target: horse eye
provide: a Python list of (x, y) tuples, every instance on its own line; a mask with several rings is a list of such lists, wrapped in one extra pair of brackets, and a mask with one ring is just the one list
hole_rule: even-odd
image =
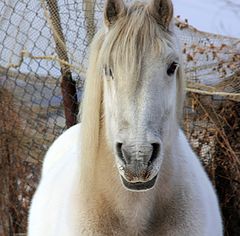
[(178, 63), (174, 62), (172, 62), (168, 68), (167, 70), (167, 74), (170, 76), (173, 75), (178, 67)]
[(105, 76), (110, 77), (113, 79), (113, 74), (111, 68), (109, 68), (106, 66), (105, 65), (104, 70)]

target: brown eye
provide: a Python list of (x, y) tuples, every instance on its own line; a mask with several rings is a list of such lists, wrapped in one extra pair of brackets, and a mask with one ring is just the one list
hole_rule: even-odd
[(110, 77), (113, 79), (113, 74), (111, 68), (110, 68), (106, 66), (104, 66), (104, 70), (105, 76)]
[(170, 76), (173, 75), (178, 67), (178, 63), (174, 62), (172, 62), (169, 66), (167, 70), (167, 74)]

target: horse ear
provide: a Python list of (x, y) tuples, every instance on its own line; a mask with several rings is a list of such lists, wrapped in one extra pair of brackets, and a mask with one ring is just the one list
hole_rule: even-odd
[(166, 29), (169, 29), (170, 23), (173, 17), (173, 8), (172, 1), (170, 0), (152, 0), (148, 6), (149, 12), (155, 19), (157, 22), (159, 24)]
[(123, 0), (106, 0), (104, 11), (104, 20), (107, 27), (109, 27), (115, 23), (119, 17), (125, 14), (126, 10), (125, 4), (124, 4)]

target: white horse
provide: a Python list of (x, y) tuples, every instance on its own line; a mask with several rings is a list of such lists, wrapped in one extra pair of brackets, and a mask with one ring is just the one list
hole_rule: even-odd
[(174, 34), (173, 19), (173, 8), (170, 0), (152, 0), (148, 4), (136, 3), (128, 7), (120, 0), (107, 0), (104, 11), (105, 26), (95, 37), (92, 44), (82, 111), (82, 123), (70, 128), (55, 141), (48, 151), (44, 161), (41, 181), (33, 198), (30, 210), (28, 236), (124, 235), (193, 236), (223, 236), (221, 218), (217, 198), (213, 188), (197, 157), (192, 150), (179, 126), (183, 107), (184, 93), (183, 68), (179, 48)]

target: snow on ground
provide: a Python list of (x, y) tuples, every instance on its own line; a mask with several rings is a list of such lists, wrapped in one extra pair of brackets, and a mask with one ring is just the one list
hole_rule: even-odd
[(238, 27), (240, 22), (240, 0), (230, 0), (239, 6), (239, 7), (230, 5), (227, 0), (203, 0), (199, 1), (195, 0), (172, 0), (174, 5), (175, 12), (175, 16), (180, 15), (184, 19), (188, 19), (189, 23), (198, 29), (203, 31), (235, 37), (240, 38), (240, 27)]

